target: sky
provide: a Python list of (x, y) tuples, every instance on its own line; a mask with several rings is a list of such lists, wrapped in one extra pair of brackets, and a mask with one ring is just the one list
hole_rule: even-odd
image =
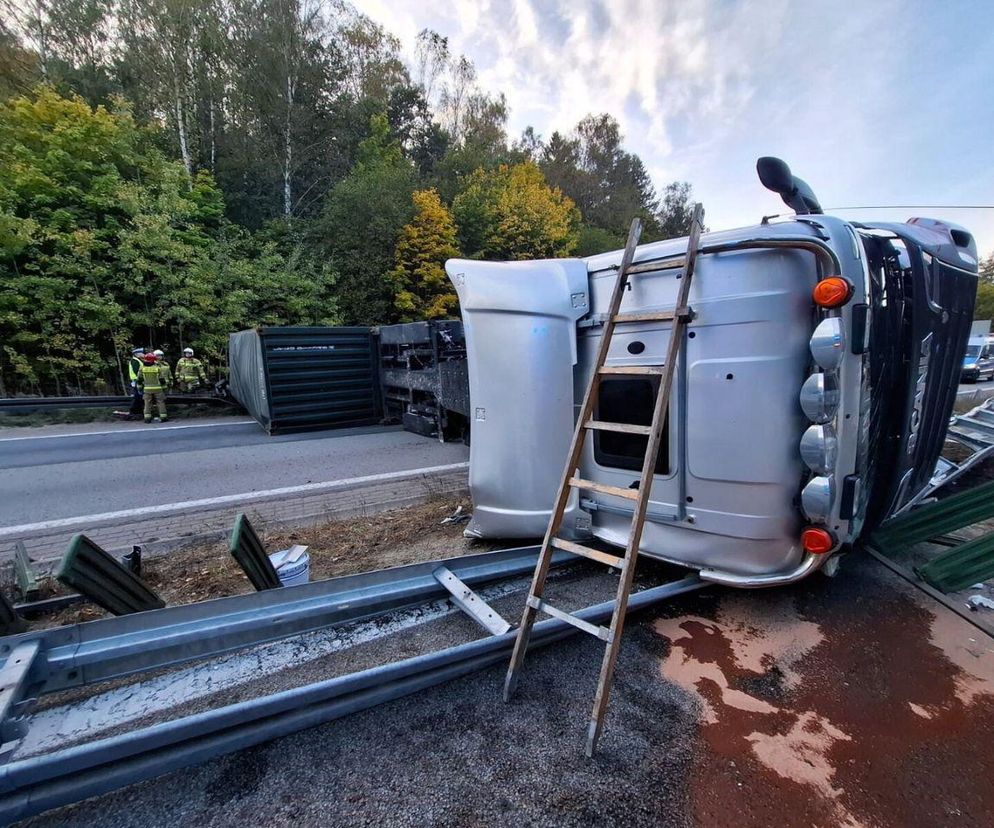
[[(514, 138), (529, 124), (546, 139), (554, 130), (568, 131), (587, 113), (609, 112), (621, 123), (626, 148), (641, 155), (659, 191), (671, 180), (688, 180), (706, 210), (706, 224), (715, 230), (755, 224), (764, 214), (789, 212), (776, 195), (762, 188), (755, 173), (756, 157), (776, 154), (812, 186), (824, 208), (887, 205), (994, 205), (994, 1), (864, 0), (858, 4), (791, 0), (471, 0), (358, 0), (355, 5), (398, 37), (412, 67), (416, 34), (426, 26), (449, 38), (450, 50), (475, 62), (483, 90), (506, 95), (510, 110), (509, 133)], [(994, 252), (994, 210), (900, 209), (837, 212), (852, 220), (903, 221), (918, 214), (963, 224), (976, 237), (981, 256)]]

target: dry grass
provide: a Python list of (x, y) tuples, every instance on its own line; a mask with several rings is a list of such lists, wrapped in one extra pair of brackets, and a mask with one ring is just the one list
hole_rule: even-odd
[[(264, 526), (254, 525), (271, 553), (298, 543), (309, 546), (311, 581), (423, 561), (486, 551), (515, 544), (470, 540), (462, 536), (464, 524), (440, 524), (461, 505), (465, 513), (472, 507), (467, 499), (438, 498), (419, 505), (292, 530), (266, 530)], [(170, 605), (186, 604), (250, 592), (253, 588), (230, 554), (226, 541), (193, 546), (143, 560), (143, 580)], [(44, 628), (87, 621), (106, 616), (106, 612), (91, 604), (83, 604), (34, 620), (32, 628)], [(45, 597), (65, 591), (52, 580), (44, 586)]]

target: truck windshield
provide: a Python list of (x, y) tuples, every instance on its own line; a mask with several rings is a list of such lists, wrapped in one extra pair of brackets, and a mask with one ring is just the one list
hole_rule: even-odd
[(966, 350), (966, 354), (965, 354), (967, 358), (977, 358), (979, 355), (981, 350), (981, 346), (977, 345), (969, 345)]

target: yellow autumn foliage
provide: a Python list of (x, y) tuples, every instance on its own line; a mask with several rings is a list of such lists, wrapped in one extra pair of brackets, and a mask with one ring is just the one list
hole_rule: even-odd
[(460, 255), (456, 243), (456, 227), (452, 216), (434, 189), (415, 191), (412, 195), (415, 213), (411, 222), (403, 227), (395, 251), (395, 268), (387, 275), (394, 288), (395, 305), (400, 321), (446, 318), (458, 315), (458, 299), (444, 271), (444, 264), (447, 259)]

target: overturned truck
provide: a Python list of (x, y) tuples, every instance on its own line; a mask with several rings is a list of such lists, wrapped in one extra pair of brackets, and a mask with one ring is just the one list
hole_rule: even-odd
[[(639, 552), (696, 569), (705, 580), (743, 587), (773, 586), (802, 579), (909, 502), (928, 484), (944, 441), (972, 319), (977, 281), (977, 246), (968, 231), (940, 220), (917, 218), (904, 223), (859, 223), (824, 215), (812, 191), (778, 159), (764, 158), (757, 163), (760, 179), (796, 211), (792, 219), (703, 235), (689, 299), (693, 317), (684, 334)], [(621, 251), (580, 259), (503, 262), (450, 260), (445, 268), (459, 295), (468, 353), (472, 423), (470, 478), (475, 513), (466, 533), (479, 537), (535, 537), (545, 533), (584, 390), (588, 385), (621, 255)], [(651, 319), (675, 304), (686, 238), (638, 246), (622, 310), (629, 321), (612, 336), (608, 367), (661, 365), (674, 322)], [(578, 477), (599, 485), (624, 489), (637, 486), (648, 439), (644, 434), (597, 430), (584, 445)], [(594, 490), (573, 492), (559, 533), (624, 546), (631, 521), (632, 501)], [(659, 377), (634, 373), (605, 376), (598, 389), (594, 415), (599, 421), (648, 426)]]

